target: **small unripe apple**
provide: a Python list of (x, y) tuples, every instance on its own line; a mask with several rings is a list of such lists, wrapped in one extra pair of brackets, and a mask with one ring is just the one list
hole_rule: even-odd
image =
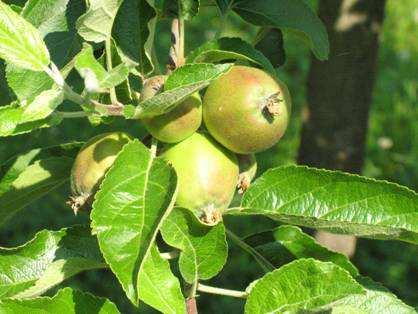
[(112, 165), (118, 154), (126, 143), (132, 139), (130, 135), (122, 132), (112, 132), (95, 136), (83, 145), (75, 159), (71, 173), (71, 187), (73, 196), (71, 197), (69, 202), (75, 213), (87, 203), (90, 203), (92, 198), (97, 190), (106, 172)]
[[(149, 118), (143, 118), (142, 120), (145, 126), (152, 136), (163, 142), (170, 143), (174, 143), (179, 142), (193, 134), (199, 127), (202, 121), (202, 103), (199, 93), (195, 93), (188, 98), (169, 112), (164, 114)], [(154, 96), (162, 90), (166, 77), (161, 75), (150, 78), (145, 83), (141, 95), (141, 100), (145, 100)]]
[(231, 152), (217, 143), (209, 134), (197, 132), (182, 142), (172, 145), (168, 145), (164, 150), (162, 157), (168, 161), (174, 168), (178, 176), (178, 192), (176, 200), (176, 205), (193, 210), (205, 222), (211, 224), (215, 223), (220, 220), (223, 211), (229, 206), (234, 194), (239, 173), (239, 169), (236, 156)]
[(233, 152), (241, 154), (249, 154), (266, 150), (275, 144), (283, 135), (287, 127), (290, 113), (291, 101), (289, 92), (285, 84), (259, 69), (246, 66), (234, 66), (231, 70), (210, 84), (204, 96), (203, 103), (203, 120), (210, 134), (221, 144)]

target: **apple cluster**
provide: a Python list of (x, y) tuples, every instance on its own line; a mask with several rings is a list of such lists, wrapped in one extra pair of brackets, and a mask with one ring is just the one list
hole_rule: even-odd
[[(254, 154), (265, 150), (277, 143), (287, 128), (290, 113), (291, 101), (289, 92), (285, 84), (260, 69), (246, 66), (233, 66), (231, 70), (211, 83), (206, 90), (202, 99), (199, 93), (194, 93), (168, 113), (140, 120), (154, 138), (164, 143), (159, 152), (159, 156), (173, 166), (178, 176), (178, 191), (176, 199), (176, 205), (193, 210), (203, 221), (210, 224), (215, 223), (221, 219), (222, 213), (230, 204), (236, 191), (243, 193), (249, 186), (256, 173), (257, 166)], [(70, 201), (75, 212), (84, 205), (89, 203), (104, 175), (113, 163), (118, 153), (131, 138), (128, 134), (117, 132), (99, 135), (93, 138), (82, 147), (75, 161), (71, 177), (73, 196)], [(152, 77), (145, 81), (141, 94), (141, 100), (149, 99), (163, 90), (166, 77), (161, 75)]]

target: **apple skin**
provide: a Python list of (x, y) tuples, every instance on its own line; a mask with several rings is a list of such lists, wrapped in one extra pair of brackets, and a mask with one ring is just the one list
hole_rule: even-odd
[[(143, 118), (142, 121), (150, 134), (160, 141), (167, 143), (173, 143), (180, 142), (194, 133), (200, 126), (202, 122), (202, 102), (199, 93), (194, 93), (171, 111), (164, 114), (149, 118)], [(167, 77), (161, 75), (150, 78), (145, 83), (141, 95), (141, 100), (149, 99), (161, 91), (166, 78)]]
[(122, 149), (125, 144), (132, 140), (131, 136), (122, 132), (112, 132), (98, 135), (92, 138), (83, 145), (76, 157), (71, 172), (71, 188), (73, 196), (71, 197), (69, 202), (76, 213), (87, 201), (91, 201), (92, 196), (94, 195), (98, 188), (107, 171), (113, 164), (118, 154)]
[(208, 223), (213, 222), (218, 219), (221, 214), (229, 205), (233, 197), (236, 187), (239, 171), (238, 160), (234, 153), (230, 152), (219, 144), (205, 132), (197, 132), (185, 140), (179, 143), (165, 147), (161, 156), (173, 166), (178, 176), (178, 192), (176, 200), (176, 205), (190, 209)]
[[(273, 78), (265, 72), (256, 68), (245, 66), (233, 66), (231, 70), (210, 84), (203, 98), (203, 120), (210, 134), (221, 144), (233, 152), (241, 154), (249, 154), (263, 151), (276, 144), (283, 135), (287, 127), (291, 108), (291, 100), (289, 92), (285, 84), (279, 80)], [(274, 106), (268, 107), (268, 103)]]

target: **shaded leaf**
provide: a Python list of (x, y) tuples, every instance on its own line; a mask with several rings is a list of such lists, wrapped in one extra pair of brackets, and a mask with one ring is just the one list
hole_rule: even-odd
[(81, 39), (78, 35), (75, 26), (76, 21), (85, 10), (85, 5), (83, 1), (73, 0), (29, 0), (26, 4), (21, 14), (23, 17), (38, 29), (46, 44), (50, 53), (52, 59), (59, 68), (67, 64), (77, 53), (81, 48)]
[(225, 229), (223, 224), (219, 223), (214, 226), (209, 226), (202, 224), (196, 216), (189, 210), (182, 208), (176, 207), (164, 222), (161, 231), (164, 241), (170, 245), (181, 250), (179, 261), (180, 272), (187, 282), (192, 283), (201, 279), (205, 280), (213, 277), (221, 271), (226, 261), (228, 253), (228, 249), (225, 237)]
[(148, 0), (149, 3), (154, 6), (157, 11), (160, 18), (171, 18), (178, 17), (180, 12), (182, 17), (186, 20), (190, 20), (192, 18), (198, 13), (199, 9), (199, 0), (177, 0), (179, 1), (164, 0), (160, 1)]
[(138, 278), (143, 270), (144, 262), (149, 254), (162, 221), (171, 209), (177, 184), (176, 175), (173, 168), (160, 158), (155, 158), (151, 152), (137, 139), (127, 144), (119, 154), (112, 167), (108, 172), (96, 196), (91, 215), (93, 232), (98, 236), (100, 248), (106, 261), (120, 282), (127, 296), (134, 304), (138, 304), (138, 292), (141, 288)]
[(255, 46), (255, 48), (265, 55), (275, 68), (282, 66), (285, 62), (286, 58), (284, 47), (283, 35), (281, 30), (276, 28), (272, 28), (267, 30), (267, 31), (263, 36), (257, 43)]
[(338, 233), (352, 234), (357, 236), (381, 239), (396, 239), (418, 244), (418, 194), (404, 187), (394, 184), (336, 171), (323, 170), (301, 166), (286, 166), (268, 170), (252, 184), (243, 197), (240, 209), (229, 213), (242, 214), (256, 214), (265, 216), (288, 223), (322, 229)]
[(349, 273), (333, 263), (317, 261), (313, 259), (301, 259), (290, 263), (282, 267), (267, 274), (262, 278), (255, 282), (251, 289), (245, 305), (245, 313), (296, 313), (302, 310), (314, 310), (320, 307), (330, 305), (334, 302), (342, 299), (347, 296), (355, 294), (365, 294), (365, 290), (349, 275)]
[(119, 53), (124, 61), (129, 61), (138, 65), (139, 71), (145, 74), (153, 71), (153, 67), (151, 60), (151, 51), (153, 42), (155, 26), (156, 20), (155, 22), (156, 13), (152, 6), (150, 6), (146, 0), (125, 0), (122, 4), (117, 14), (112, 32), (113, 37), (117, 46)]
[(6, 67), (4, 61), (0, 59), (0, 106), (6, 105), (11, 103), (14, 99), (14, 98), (6, 80), (6, 75), (5, 71)]
[(232, 3), (232, 0), (215, 0), (216, 3), (221, 13), (221, 14), (225, 14), (230, 8), (230, 4)]
[(8, 298), (12, 297), (17, 298), (31, 298), (40, 295), (46, 291), (64, 280), (86, 270), (106, 267), (101, 256), (96, 238), (92, 236), (88, 227), (78, 226), (55, 231), (49, 231), (45, 230), (37, 233), (32, 240), (21, 246), (14, 248), (0, 248), (0, 299)]
[(50, 314), (63, 313), (69, 314), (74, 313), (99, 313), (108, 314), (119, 313), (119, 312), (115, 304), (104, 298), (94, 296), (90, 294), (68, 288), (63, 289), (58, 291), (57, 294), (52, 297), (40, 297), (33, 299), (20, 300), (18, 299), (11, 299), (0, 301), (0, 311), (5, 314), (24, 313), (46, 313)]
[(321, 261), (327, 261), (332, 262), (350, 272), (353, 276), (358, 275), (358, 271), (345, 255), (330, 250), (316, 242), (314, 238), (304, 233), (300, 228), (293, 226), (288, 226), (284, 225), (272, 230), (259, 233), (246, 237), (245, 242), (251, 246), (262, 256), (272, 263), (277, 268), (295, 259), (311, 257)]
[(79, 18), (77, 22), (77, 28), (79, 33), (86, 41), (90, 41), (98, 43), (106, 40), (111, 37), (111, 33), (115, 18), (118, 10), (123, 1), (124, 0), (89, 0), (90, 5), (86, 13)]
[(31, 24), (21, 17), (7, 5), (0, 1), (0, 57), (11, 63), (23, 68), (38, 71), (42, 71), (49, 65), (50, 61), (49, 53), (44, 43), (38, 30)]
[(66, 157), (54, 157), (38, 160), (31, 164), (32, 151), (28, 155), (18, 158), (9, 170), (3, 177), (0, 182), (0, 226), (21, 209), (30, 203), (38, 199), (69, 180), (73, 159)]
[(180, 9), (181, 15), (185, 20), (189, 20), (197, 14), (199, 10), (199, 0), (179, 0), (178, 2), (180, 5)]
[(270, 62), (260, 51), (256, 50), (253, 46), (239, 38), (231, 38), (225, 37), (207, 42), (189, 54), (186, 62), (203, 62), (214, 63), (226, 60), (246, 60), (256, 64), (262, 67), (267, 71), (274, 75), (275, 75), (275, 70)]
[(312, 10), (308, 4), (303, 0), (267, 0), (261, 1), (243, 0), (239, 0), (234, 2), (233, 10), (241, 16), (245, 20), (250, 23), (260, 26), (274, 27), (279, 28), (290, 28), (302, 32), (308, 38), (312, 51), (318, 59), (323, 60), (328, 59), (329, 49), (329, 45), (327, 33), (325, 27), (322, 22)]

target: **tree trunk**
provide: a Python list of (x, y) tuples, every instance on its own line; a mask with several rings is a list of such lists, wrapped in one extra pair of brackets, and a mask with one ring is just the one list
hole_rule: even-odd
[[(323, 63), (313, 57), (308, 79), (308, 105), (303, 115), (303, 124), (301, 144), (299, 151), (298, 163), (322, 168), (343, 170), (354, 173), (360, 173), (363, 165), (369, 110), (371, 105), (373, 86), (375, 81), (380, 31), (384, 17), (385, 0), (319, 0), (319, 15), (325, 24), (329, 35), (330, 45), (331, 50), (329, 60)], [(350, 236), (340, 236), (319, 232), (317, 239), (332, 248), (342, 252), (350, 256), (354, 254), (355, 246), (355, 238)]]

